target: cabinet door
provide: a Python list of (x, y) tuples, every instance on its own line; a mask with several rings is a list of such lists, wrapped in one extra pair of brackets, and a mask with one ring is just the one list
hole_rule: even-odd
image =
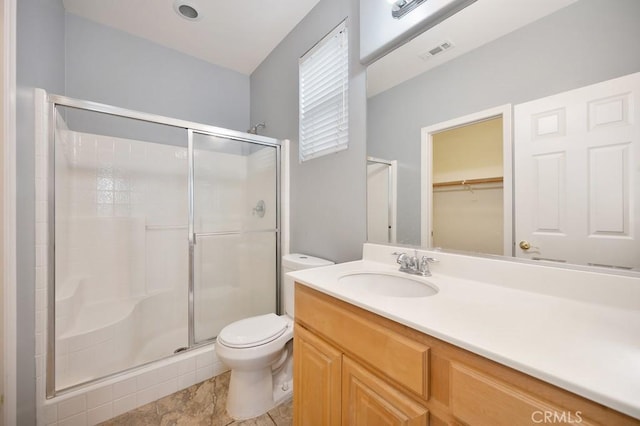
[(381, 379), (347, 356), (343, 356), (342, 381), (342, 424), (354, 426), (421, 425), (428, 425), (428, 410)]
[(581, 411), (565, 409), (542, 400), (535, 395), (514, 387), (508, 383), (466, 366), (454, 363), (451, 370), (451, 405), (453, 416), (467, 424), (478, 426), (511, 426), (550, 423), (561, 425), (575, 425), (588, 426), (593, 424), (584, 418)]
[(340, 425), (341, 397), (341, 352), (296, 323), (294, 342), (294, 424), (301, 426), (323, 426)]

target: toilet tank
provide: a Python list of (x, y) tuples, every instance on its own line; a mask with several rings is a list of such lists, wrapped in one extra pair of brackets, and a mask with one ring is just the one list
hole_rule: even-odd
[(294, 253), (283, 256), (282, 260), (283, 280), (283, 295), (285, 311), (286, 314), (293, 318), (294, 316), (294, 280), (286, 275), (289, 272), (318, 267), (331, 265), (335, 263), (329, 260), (298, 253)]

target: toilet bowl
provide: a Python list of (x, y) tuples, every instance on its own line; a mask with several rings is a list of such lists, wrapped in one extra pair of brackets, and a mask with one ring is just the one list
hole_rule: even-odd
[[(247, 419), (261, 415), (285, 399), (285, 394), (277, 391), (283, 387), (291, 389), (291, 384), (286, 382), (291, 379), (284, 374), (274, 378), (274, 370), (281, 369), (280, 373), (285, 372), (284, 364), (290, 361), (285, 345), (293, 338), (293, 320), (286, 316), (278, 316), (274, 314), (267, 314), (241, 320), (226, 326), (218, 336), (215, 349), (217, 356), (232, 370), (227, 401), (227, 410), (229, 415), (237, 419)], [(274, 384), (279, 385), (274, 390)]]
[[(224, 327), (216, 338), (215, 349), (218, 358), (231, 369), (231, 375), (226, 409), (228, 414), (235, 419), (241, 420), (260, 416), (275, 406), (291, 398), (293, 373), (292, 362), (293, 317), (294, 283), (292, 279), (285, 275), (283, 281), (283, 294), (285, 314), (280, 316), (272, 313), (251, 317), (234, 322)], [(331, 261), (301, 254), (290, 254), (283, 257), (283, 275), (291, 271), (333, 264)]]

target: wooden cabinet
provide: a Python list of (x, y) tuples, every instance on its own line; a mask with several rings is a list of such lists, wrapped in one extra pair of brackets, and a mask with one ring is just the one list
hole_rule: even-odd
[(294, 341), (294, 425), (419, 425), (442, 426), (467, 425), (480, 426), (556, 424), (575, 425), (640, 425), (640, 421), (522, 373), (301, 285), (296, 285), (296, 323)]
[(391, 426), (395, 425), (420, 426), (428, 425), (428, 410), (409, 397), (405, 395), (346, 355), (343, 357), (342, 384), (342, 423), (346, 425), (361, 426)]
[(294, 407), (294, 418), (298, 419), (297, 423), (312, 426), (329, 426), (341, 424), (341, 371), (342, 356), (341, 352), (303, 328), (295, 327), (294, 350), (295, 355), (294, 368), (294, 388), (296, 392), (296, 401)]
[(330, 300), (308, 291), (296, 291), (296, 311), (302, 314), (294, 330), (294, 425), (333, 425), (390, 426), (394, 425), (423, 426), (428, 425), (428, 410), (411, 394), (425, 398), (428, 394), (428, 347), (384, 327), (380, 327), (343, 308), (334, 306)]
[(411, 338), (380, 325), (356, 311), (345, 309), (345, 304), (336, 304), (336, 299), (326, 297), (305, 287), (297, 286), (295, 300), (297, 324), (307, 327), (322, 337), (332, 342), (336, 347), (373, 367), (393, 382), (424, 398), (428, 398), (429, 347)]
[(453, 364), (451, 368), (451, 409), (454, 416), (468, 424), (483, 426), (512, 426), (520, 424), (525, 425), (540, 423), (544, 423), (545, 417), (553, 419), (552, 424), (571, 425), (580, 424), (586, 426), (592, 424), (582, 417), (582, 413), (578, 410), (567, 410), (561, 407), (543, 400), (530, 393), (463, 365)]

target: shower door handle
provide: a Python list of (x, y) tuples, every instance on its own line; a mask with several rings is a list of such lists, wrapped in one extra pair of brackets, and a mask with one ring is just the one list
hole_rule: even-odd
[(240, 231), (242, 230), (228, 231), (207, 232), (195, 233), (192, 234), (192, 241), (194, 245), (197, 243), (197, 237), (210, 237), (219, 236), (238, 235), (248, 234), (263, 233), (278, 233), (278, 228), (271, 228), (269, 229), (264, 229), (248, 230)]

